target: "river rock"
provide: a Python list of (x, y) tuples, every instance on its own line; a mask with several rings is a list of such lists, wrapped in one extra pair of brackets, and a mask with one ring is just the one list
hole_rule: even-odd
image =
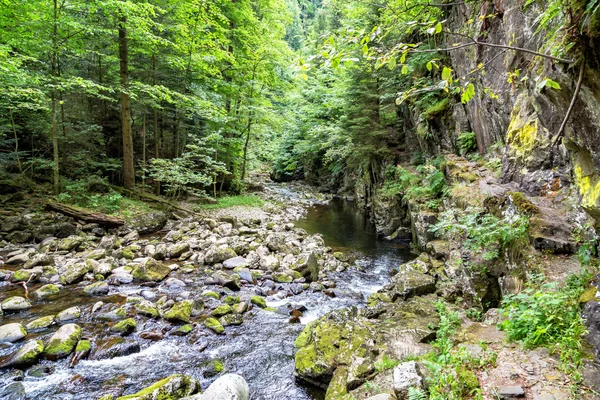
[(400, 298), (405, 300), (414, 296), (421, 296), (436, 292), (436, 284), (435, 278), (429, 275), (410, 270), (409, 271), (401, 272), (395, 275), (390, 283), (383, 289), (391, 295), (393, 301)]
[(140, 352), (140, 345), (134, 339), (126, 339), (120, 336), (113, 336), (96, 342), (96, 346), (90, 359), (97, 360), (110, 359), (118, 357), (123, 357), (132, 354)]
[(312, 253), (306, 254), (302, 254), (298, 256), (297, 261), (290, 266), (292, 270), (298, 271), (306, 280), (306, 282), (314, 282), (318, 280), (319, 276), (319, 265), (315, 254), (311, 252)]
[(26, 325), (26, 330), (28, 331), (32, 331), (46, 328), (53, 324), (55, 320), (53, 316), (46, 316), (34, 320), (30, 322)]
[(75, 306), (76, 307), (71, 307), (65, 310), (64, 310), (56, 315), (56, 321), (62, 322), (69, 321), (80, 318), (81, 316), (81, 310), (79, 307)]
[(171, 258), (178, 258), (183, 254), (190, 250), (190, 246), (189, 243), (185, 242), (181, 242), (174, 244), (169, 250), (169, 254)]
[(176, 289), (185, 287), (186, 285), (186, 283), (178, 279), (174, 278), (169, 278), (165, 281), (165, 285), (169, 288), (172, 289)]
[(4, 368), (7, 367), (17, 367), (21, 368), (29, 366), (34, 364), (37, 362), (44, 350), (44, 343), (40, 340), (31, 340), (27, 342), (3, 364), (0, 367)]
[(190, 376), (179, 374), (175, 374), (164, 379), (134, 394), (117, 398), (117, 400), (142, 400), (173, 399), (177, 399), (198, 393), (201, 389), (200, 382)]
[(2, 301), (1, 305), (2, 311), (7, 312), (16, 312), (28, 309), (32, 307), (31, 303), (23, 297), (19, 296), (12, 296)]
[(26, 400), (26, 395), (24, 385), (20, 382), (13, 382), (1, 389), (0, 390), (0, 399), (5, 400)]
[(71, 284), (76, 283), (82, 280), (85, 275), (89, 272), (89, 268), (88, 264), (84, 262), (80, 262), (75, 264), (68, 267), (67, 268), (66, 272), (62, 274), (61, 279), (62, 284)]
[(280, 263), (278, 258), (274, 256), (270, 255), (266, 255), (261, 257), (260, 256), (259, 265), (263, 270), (270, 271), (276, 270), (279, 267)]
[(96, 282), (89, 285), (84, 288), (84, 292), (89, 295), (92, 296), (101, 296), (106, 295), (108, 294), (110, 290), (109, 286), (106, 282), (102, 281), (98, 282)]
[(377, 328), (368, 320), (360, 315), (356, 306), (334, 311), (315, 321), (309, 322), (294, 343), (297, 350), (295, 356), (295, 375), (297, 379), (325, 388), (329, 385), (331, 379), (339, 366), (343, 366), (339, 379), (346, 388), (356, 387), (366, 379), (374, 370), (375, 361), (380, 351), (380, 341)]
[(399, 400), (407, 400), (409, 389), (412, 387), (421, 389), (423, 386), (423, 380), (419, 372), (418, 366), (413, 360), (408, 362), (405, 362), (395, 367), (393, 371), (393, 383), (394, 391), (398, 399)]
[(164, 227), (168, 221), (168, 215), (163, 212), (153, 212), (140, 215), (135, 217), (131, 225), (140, 234), (146, 234), (153, 233), (158, 231)]
[(0, 326), (0, 343), (10, 343), (15, 342), (24, 338), (27, 334), (27, 332), (23, 326), (19, 323), (11, 323)]
[(146, 281), (161, 281), (166, 278), (171, 271), (168, 267), (162, 264), (151, 258), (144, 258), (142, 261), (132, 272), (133, 277), (139, 280)]
[(204, 393), (182, 399), (183, 400), (250, 400), (250, 393), (248, 384), (242, 376), (235, 374), (225, 374), (212, 383)]
[(189, 323), (192, 312), (192, 308), (193, 304), (191, 300), (185, 300), (174, 304), (169, 311), (165, 312), (164, 317), (166, 320), (174, 322), (180, 322)]
[(72, 353), (81, 337), (81, 328), (75, 324), (67, 324), (62, 326), (52, 335), (47, 344), (44, 351), (44, 354), (48, 359), (55, 360), (67, 357), (68, 355)]
[(252, 296), (250, 300), (251, 300), (251, 303), (256, 305), (261, 308), (266, 308), (267, 306), (266, 300), (264, 297), (260, 296)]
[(130, 334), (136, 330), (137, 326), (136, 321), (132, 318), (128, 318), (126, 319), (121, 321), (117, 323), (110, 328), (111, 331), (114, 332), (121, 334), (122, 336), (126, 336)]
[(41, 287), (34, 292), (38, 300), (41, 300), (55, 295), (59, 293), (61, 291), (60, 290), (56, 285), (52, 284), (48, 284)]
[(215, 318), (210, 317), (212, 318), (208, 318), (204, 321), (204, 325), (209, 329), (215, 333), (220, 334), (224, 333), (225, 330), (221, 323)]
[(83, 242), (83, 238), (76, 236), (73, 235), (62, 239), (58, 242), (58, 250), (65, 251), (69, 251), (74, 250), (80, 246)]
[(156, 318), (160, 316), (159, 312), (156, 306), (151, 302), (147, 300), (141, 300), (138, 304), (134, 305), (138, 313), (147, 316), (154, 318)]
[(239, 291), (241, 288), (241, 279), (238, 274), (234, 273), (233, 274), (229, 274), (223, 271), (218, 271), (213, 274), (212, 278), (217, 284), (228, 288), (235, 291)]
[(232, 325), (241, 325), (243, 322), (243, 318), (241, 314), (230, 314), (232, 313), (225, 315), (219, 319), (220, 324), (224, 327)]
[(204, 262), (210, 264), (222, 263), (226, 260), (237, 257), (237, 255), (234, 250), (226, 245), (219, 245), (221, 246), (212, 245), (207, 251), (205, 255)]
[(29, 261), (29, 257), (26, 253), (23, 253), (12, 256), (6, 262), (6, 264), (23, 264)]
[(72, 358), (69, 363), (69, 368), (74, 368), (78, 364), (80, 360), (87, 358), (91, 350), (92, 346), (91, 342), (87, 339), (83, 339), (78, 342)]
[(36, 267), (29, 269), (21, 269), (14, 272), (11, 278), (11, 281), (16, 283), (19, 282), (36, 282), (40, 278), (43, 273), (43, 269), (40, 267)]
[(231, 306), (228, 304), (221, 304), (221, 305), (215, 308), (211, 313), (212, 316), (217, 317), (217, 318), (225, 315), (230, 313), (232, 310)]
[(247, 260), (243, 257), (239, 256), (237, 257), (231, 258), (224, 261), (223, 264), (224, 268), (229, 269), (234, 269), (238, 267), (244, 267), (248, 265), (248, 264)]

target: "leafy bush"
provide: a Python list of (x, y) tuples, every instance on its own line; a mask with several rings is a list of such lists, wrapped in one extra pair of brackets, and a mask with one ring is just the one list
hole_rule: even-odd
[(448, 188), (444, 173), (439, 169), (443, 168), (443, 159), (436, 159), (431, 163), (418, 166), (414, 172), (399, 166), (392, 167), (388, 167), (386, 171), (386, 182), (382, 190), (383, 196), (393, 196), (401, 194), (406, 198), (415, 200), (429, 205), (433, 208), (437, 208), (441, 204), (429, 201), (439, 199), (446, 195)]
[(477, 147), (476, 136), (474, 132), (463, 132), (458, 136), (457, 141), (457, 145), (461, 155), (465, 155), (474, 151)]
[(542, 346), (548, 347), (552, 351), (559, 353), (562, 362), (561, 366), (565, 372), (570, 373), (576, 382), (579, 378), (577, 370), (581, 362), (582, 352), (582, 338), (586, 331), (585, 325), (580, 313), (579, 299), (591, 275), (584, 271), (580, 274), (572, 274), (567, 280), (566, 286), (560, 287), (556, 282), (544, 283), (542, 277), (538, 277), (532, 280), (526, 289), (517, 294), (504, 296), (503, 303), (504, 313), (507, 318), (500, 326), (507, 332), (509, 340), (521, 341), (526, 348), (532, 348)]
[(464, 240), (467, 248), (473, 251), (482, 252), (484, 260), (492, 260), (497, 258), (507, 250), (518, 250), (528, 242), (528, 232), (529, 222), (526, 217), (500, 218), (486, 213), (480, 208), (468, 208), (465, 212), (453, 209), (441, 213), (439, 222), (432, 227), (431, 231), (440, 236), (445, 236), (457, 240)]
[(56, 196), (57, 201), (76, 205), (81, 207), (94, 209), (104, 213), (112, 214), (120, 210), (122, 206), (123, 198), (119, 193), (113, 191), (106, 180), (97, 176), (92, 175), (86, 179), (72, 182), (66, 185), (64, 192)]
[(219, 198), (215, 204), (204, 204), (199, 206), (199, 208), (204, 209), (214, 209), (227, 208), (236, 206), (257, 207), (261, 207), (264, 205), (264, 201), (260, 198), (256, 196), (252, 195), (240, 195), (236, 196), (230, 196)]

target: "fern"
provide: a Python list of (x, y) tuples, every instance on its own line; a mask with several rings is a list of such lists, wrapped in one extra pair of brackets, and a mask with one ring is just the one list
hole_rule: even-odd
[(414, 387), (410, 387), (408, 391), (408, 400), (424, 400), (428, 399), (426, 394), (422, 389)]

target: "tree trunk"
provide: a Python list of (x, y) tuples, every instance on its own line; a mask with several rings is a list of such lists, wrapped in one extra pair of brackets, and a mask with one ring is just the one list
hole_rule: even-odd
[[(52, 123), (51, 128), (51, 133), (53, 149), (53, 186), (55, 195), (60, 193), (60, 177), (59, 160), (58, 137), (57, 108), (57, 97), (54, 89), (51, 96)], [(53, 45), (51, 59), (52, 75), (54, 79), (54, 83), (56, 84), (57, 71), (58, 43), (58, 5), (57, 0), (53, 0), (53, 30), (52, 41)]]
[(122, 129), (123, 153), (123, 180), (124, 186), (128, 189), (133, 190), (135, 186), (135, 176), (133, 152), (133, 141), (131, 123), (131, 104), (130, 97), (127, 91), (128, 89), (128, 41), (126, 24), (127, 22), (127, 16), (121, 15), (119, 23), (119, 48), (120, 70), (121, 96), (120, 94)]

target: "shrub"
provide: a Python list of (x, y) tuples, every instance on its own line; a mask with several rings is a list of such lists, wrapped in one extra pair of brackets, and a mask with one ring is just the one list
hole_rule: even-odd
[(461, 155), (463, 156), (476, 150), (477, 146), (476, 136), (474, 132), (463, 132), (458, 136), (457, 141), (457, 145)]

